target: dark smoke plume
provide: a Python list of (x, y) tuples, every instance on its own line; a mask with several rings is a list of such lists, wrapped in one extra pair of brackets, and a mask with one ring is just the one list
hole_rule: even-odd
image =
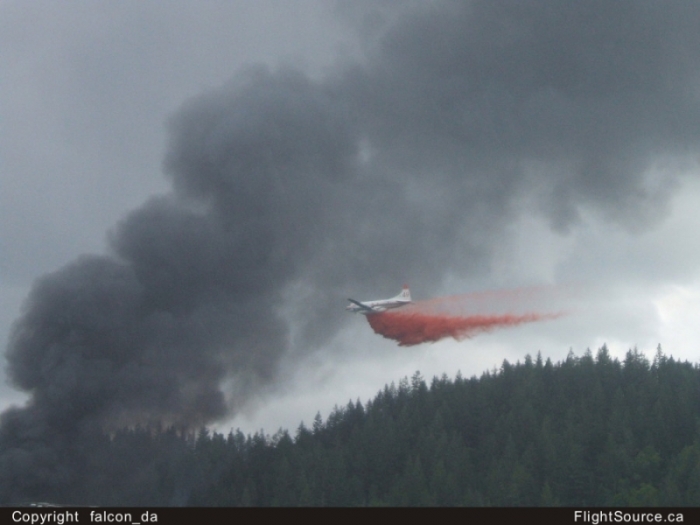
[[(337, 298), (391, 288), (403, 280), (419, 283), (428, 294), (449, 274), (482, 273), (501, 228), (515, 217), (526, 194), (561, 232), (576, 225), (581, 209), (590, 209), (634, 229), (661, 216), (676, 179), (667, 169), (699, 154), (700, 128), (697, 82), (700, 74), (700, 6), (697, 2), (593, 1), (466, 1), (340, 3), (339, 12), (359, 25), (364, 59), (353, 64), (342, 62), (318, 81), (295, 69), (250, 68), (219, 89), (189, 100), (171, 120), (165, 170), (174, 192), (152, 200), (128, 215), (110, 234), (110, 254), (85, 257), (37, 281), (12, 332), (7, 349), (9, 381), (32, 397), (28, 405), (2, 413), (0, 425), (0, 503), (50, 498), (78, 503), (78, 487), (90, 485), (97, 460), (89, 454), (103, 429), (155, 422), (197, 426), (231, 414), (257, 393), (276, 384), (282, 357), (314, 351), (334, 336), (344, 317)], [(296, 345), (290, 345), (290, 323), (294, 323)]]

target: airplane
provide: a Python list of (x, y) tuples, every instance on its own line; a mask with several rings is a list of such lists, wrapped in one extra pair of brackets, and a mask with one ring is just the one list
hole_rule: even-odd
[(361, 302), (350, 298), (348, 299), (352, 304), (346, 306), (346, 310), (355, 313), (360, 313), (364, 315), (369, 315), (385, 311), (389, 309), (397, 308), (403, 306), (412, 302), (410, 292), (408, 286), (404, 285), (402, 291), (395, 297), (388, 299), (368, 301)]

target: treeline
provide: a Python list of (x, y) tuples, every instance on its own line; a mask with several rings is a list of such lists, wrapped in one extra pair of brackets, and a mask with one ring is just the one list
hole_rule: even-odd
[(586, 505), (700, 505), (700, 367), (665, 357), (659, 348), (652, 364), (637, 350), (628, 352), (623, 362), (611, 358), (605, 346), (594, 356), (589, 352), (579, 358), (570, 353), (565, 361), (555, 365), (538, 357), (514, 365), (504, 361), (500, 370), (483, 374), (481, 378), (434, 378), (428, 386), (419, 374), (387, 387), (364, 406), (358, 402), (336, 409), (324, 423), (318, 415), (311, 429), (300, 426), (294, 438), (284, 431), (267, 440), (261, 434), (244, 439), (241, 434), (199, 436), (195, 448), (212, 465), (220, 466), (219, 472), (193, 493), (190, 502), (199, 505), (491, 505), (503, 506)]
[(194, 434), (178, 429), (128, 429), (101, 438), (84, 460), (87, 483), (59, 497), (74, 503), (98, 505), (345, 506), (368, 505), (453, 505), (538, 506), (700, 505), (700, 367), (665, 357), (660, 348), (652, 362), (634, 349), (621, 361), (611, 358), (605, 346), (594, 355), (590, 352), (555, 364), (538, 356), (512, 365), (505, 360), (500, 368), (477, 377), (433, 378), (429, 386), (419, 374), (386, 387), (364, 405), (357, 401), (335, 409), (324, 422), (318, 414), (310, 429), (302, 424), (293, 435), (283, 430), (273, 436), (212, 433), (204, 429)]

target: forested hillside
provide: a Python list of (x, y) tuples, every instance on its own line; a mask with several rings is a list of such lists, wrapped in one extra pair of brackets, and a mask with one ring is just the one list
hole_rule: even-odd
[(659, 350), (652, 364), (638, 351), (629, 351), (623, 363), (611, 358), (605, 347), (594, 356), (588, 353), (578, 359), (572, 354), (561, 364), (526, 357), (525, 363), (512, 365), (505, 361), (500, 369), (475, 378), (434, 378), (428, 387), (419, 374), (386, 388), (364, 406), (357, 402), (335, 410), (323, 424), (318, 416), (311, 430), (300, 426), (294, 438), (283, 432), (267, 442), (259, 435), (245, 441), (242, 436), (200, 436), (196, 446), (212, 465), (222, 465), (221, 473), (192, 495), (192, 503), (208, 505), (670, 505), (699, 505), (700, 497), (700, 368), (665, 357)]
[(319, 414), (309, 429), (302, 424), (292, 435), (283, 430), (273, 436), (211, 433), (204, 429), (195, 434), (183, 429), (130, 428), (103, 437), (94, 450), (76, 451), (75, 461), (81, 461), (84, 481), (66, 479), (58, 488), (36, 487), (35, 498), (86, 504), (113, 505), (291, 505), (420, 505), (700, 505), (700, 367), (665, 357), (659, 348), (652, 363), (636, 350), (628, 352), (623, 362), (612, 358), (604, 346), (594, 356), (589, 352), (579, 358), (570, 353), (566, 360), (556, 364), (527, 356), (522, 364), (503, 362), (502, 367), (477, 377), (434, 378), (428, 383), (418, 374), (386, 387), (363, 406), (359, 401), (334, 410), (324, 423)]

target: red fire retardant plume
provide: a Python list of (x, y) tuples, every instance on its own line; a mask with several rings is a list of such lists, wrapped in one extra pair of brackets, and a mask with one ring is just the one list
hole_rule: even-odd
[(478, 333), (491, 331), (498, 328), (515, 326), (520, 324), (555, 318), (562, 314), (550, 314), (528, 313), (517, 315), (513, 314), (456, 316), (447, 314), (424, 313), (408, 310), (394, 310), (368, 315), (367, 319), (374, 332), (384, 337), (398, 341), (399, 346), (410, 346), (428, 342), (435, 342), (448, 336), (458, 340), (472, 337)]

